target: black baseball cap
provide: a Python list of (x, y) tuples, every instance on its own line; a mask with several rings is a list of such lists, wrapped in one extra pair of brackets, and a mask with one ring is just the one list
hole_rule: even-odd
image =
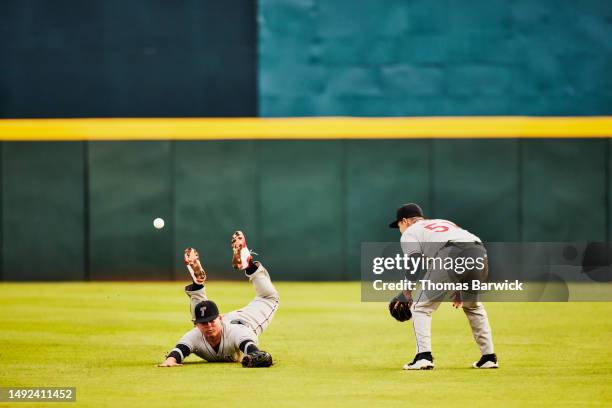
[(390, 223), (389, 226), (391, 228), (398, 228), (398, 222), (404, 218), (419, 217), (423, 217), (423, 212), (421, 208), (416, 204), (412, 203), (408, 203), (403, 205), (397, 209), (396, 214), (396, 220)]
[(209, 322), (213, 320), (219, 316), (219, 311), (217, 305), (213, 301), (207, 300), (199, 303), (195, 306), (195, 312), (194, 310), (195, 318), (195, 323), (204, 323)]

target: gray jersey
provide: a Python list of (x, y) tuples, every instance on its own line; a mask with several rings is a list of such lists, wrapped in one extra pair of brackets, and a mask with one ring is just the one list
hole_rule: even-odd
[(446, 245), (448, 241), (457, 242), (481, 242), (480, 238), (466, 230), (461, 228), (450, 221), (441, 219), (424, 219), (416, 222), (404, 231), (400, 240), (403, 252), (409, 255), (415, 253), (421, 253), (428, 257), (434, 258), (439, 250)]
[(254, 331), (246, 325), (239, 323), (233, 323), (228, 318), (229, 316), (224, 316), (222, 324), (223, 330), (220, 344), (217, 351), (208, 343), (202, 333), (195, 327), (184, 335), (177, 344), (182, 344), (188, 347), (190, 351), (205, 360), (211, 362), (233, 362), (240, 361), (241, 357), (241, 353), (239, 346), (242, 342), (247, 341), (252, 342), (257, 346), (257, 337)]

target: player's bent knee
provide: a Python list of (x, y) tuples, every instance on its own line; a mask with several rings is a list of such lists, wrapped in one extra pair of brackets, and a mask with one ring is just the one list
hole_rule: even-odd
[(462, 307), (465, 310), (473, 310), (482, 309), (483, 307), (481, 303), (479, 302), (463, 302)]
[(265, 299), (274, 301), (277, 303), (278, 303), (280, 302), (280, 298), (279, 293), (275, 290), (273, 291), (272, 291), (263, 296)]
[(421, 313), (430, 314), (438, 308), (439, 304), (439, 302), (414, 302), (411, 309), (413, 313)]

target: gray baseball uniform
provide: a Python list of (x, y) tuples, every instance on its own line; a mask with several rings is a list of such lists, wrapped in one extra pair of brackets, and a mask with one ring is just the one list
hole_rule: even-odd
[[(407, 254), (416, 254), (420, 253), (431, 258), (439, 258), (456, 257), (466, 250), (476, 254), (483, 254), (486, 259), (486, 252), (479, 238), (473, 234), (449, 221), (440, 219), (425, 219), (416, 222), (404, 231), (400, 240), (403, 251)], [(413, 297), (412, 314), (413, 327), (416, 339), (416, 353), (431, 352), (431, 315), (439, 306), (445, 293), (432, 293), (419, 288)], [(491, 329), (488, 320), (487, 314), (481, 302), (471, 299), (463, 302), (463, 310), (469, 321), (474, 338), (480, 349), (482, 355), (494, 353)], [(454, 277), (442, 268), (428, 268), (423, 279), (435, 282), (448, 282), (461, 280), (461, 277)], [(486, 279), (487, 267), (476, 272), (482, 273), (480, 278)]]
[[(231, 362), (240, 361), (241, 355), (239, 345), (245, 341), (249, 341), (257, 345), (258, 337), (269, 325), (275, 314), (279, 304), (279, 295), (271, 281), (268, 271), (260, 263), (258, 269), (248, 277), (256, 292), (256, 297), (247, 305), (243, 308), (223, 315), (223, 328), (221, 341), (217, 351), (209, 344), (198, 329), (194, 328), (185, 334), (177, 343), (188, 347), (191, 352), (210, 362)], [(206, 287), (195, 291), (185, 291), (189, 297), (192, 320), (195, 320), (194, 307), (199, 303), (207, 299)], [(181, 349), (176, 348), (172, 350), (182, 354)]]

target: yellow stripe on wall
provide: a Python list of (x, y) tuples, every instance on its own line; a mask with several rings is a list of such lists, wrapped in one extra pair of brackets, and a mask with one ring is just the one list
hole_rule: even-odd
[(229, 140), (252, 139), (378, 139), (433, 138), (607, 138), (612, 136), (612, 116), (588, 117), (512, 117), (430, 117), (376, 118), (346, 117), (276, 118), (121, 118), (99, 119), (8, 119), (0, 120), (0, 140), (7, 141), (157, 140)]

